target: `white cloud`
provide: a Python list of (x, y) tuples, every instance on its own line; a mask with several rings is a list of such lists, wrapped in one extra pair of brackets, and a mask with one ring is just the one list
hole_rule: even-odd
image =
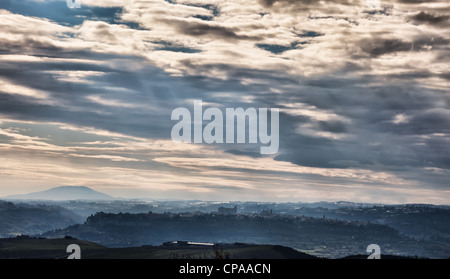
[(5, 79), (1, 78), (0, 79), (0, 90), (6, 93), (14, 95), (23, 95), (21, 96), (31, 97), (35, 99), (45, 100), (49, 98), (50, 95), (47, 92), (31, 88), (26, 87), (21, 85), (15, 84)]
[(392, 121), (392, 123), (399, 125), (397, 124), (403, 124), (408, 123), (411, 118), (411, 117), (404, 114), (397, 114)]
[(337, 121), (335, 120), (346, 122), (351, 122), (347, 117), (338, 115), (332, 112), (329, 112), (311, 105), (307, 105), (302, 103), (283, 103), (285, 104), (280, 104), (286, 108), (279, 109), (280, 111), (296, 116), (305, 116), (309, 118), (314, 121)]

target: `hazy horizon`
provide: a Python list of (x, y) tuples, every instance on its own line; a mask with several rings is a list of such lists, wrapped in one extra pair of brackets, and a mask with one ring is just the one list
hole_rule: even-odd
[[(312, 200), (308, 201), (302, 200), (296, 200), (274, 201), (269, 199), (267, 200), (250, 200), (252, 199), (244, 200), (223, 200), (191, 199), (184, 197), (178, 198), (171, 198), (145, 197), (131, 196), (127, 197), (111, 195), (110, 193), (98, 191), (91, 187), (86, 187), (92, 190), (111, 196), (113, 198), (110, 200), (104, 200), (105, 202), (112, 201), (128, 200), (153, 201), (188, 201), (211, 202), (215, 203), (215, 202), (223, 204), (228, 203), (232, 204), (237, 203), (253, 202), (258, 203), (317, 203), (324, 202), (331, 203), (344, 202), (355, 203), (359, 203), (355, 201), (341, 200)], [(49, 188), (44, 188), (43, 190), (32, 192), (27, 192), (19, 194), (15, 194), (4, 196), (0, 196), (0, 201), (30, 201), (34, 200), (53, 201), (68, 201), (72, 199), (46, 199), (24, 198), (23, 197), (19, 198), (11, 197), (14, 196), (18, 196), (43, 192), (57, 188), (68, 187), (85, 187), (87, 186), (73, 185), (63, 185)], [(413, 204), (438, 205), (446, 206), (450, 206), (450, 204), (442, 204), (420, 203), (392, 203), (370, 202), (361, 202), (361, 203), (374, 204), (394, 205)], [(85, 199), (73, 199), (74, 200), (87, 200)], [(93, 199), (93, 201), (99, 201), (101, 200)]]
[[(322, 1), (262, 0), (170, 0), (82, 0), (80, 8), (69, 9), (65, 0), (0, 1), (0, 197), (39, 191), (63, 185), (83, 185), (115, 197), (181, 200), (252, 201), (287, 202), (345, 201), (369, 203), (400, 204), (411, 203), (450, 204), (450, 58), (450, 27), (449, 4), (447, 0), (416, 1), (410, 0), (377, 1), (355, 0)], [(171, 119), (171, 112), (180, 107), (193, 112), (195, 101), (202, 101), (203, 109), (216, 108), (223, 112), (228, 108), (279, 108), (279, 147), (276, 154), (266, 155), (260, 153), (261, 143), (174, 143), (170, 132), (177, 122)]]

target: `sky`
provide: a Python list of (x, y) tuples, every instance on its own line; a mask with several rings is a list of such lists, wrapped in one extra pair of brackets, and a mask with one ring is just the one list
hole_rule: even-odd
[[(293, 202), (335, 201), (450, 204), (450, 0), (398, 0), (378, 2), (374, 0), (147, 0), (81, 0), (81, 8), (69, 9), (65, 0), (0, 0), (0, 196), (26, 193), (63, 185), (82, 185), (117, 197), (134, 198)], [(176, 121), (171, 120), (171, 112), (180, 106), (193, 110), (194, 100), (202, 100), (204, 108), (279, 108), (279, 148), (277, 154), (261, 155), (259, 144), (212, 144), (176, 143), (171, 140), (171, 130)]]

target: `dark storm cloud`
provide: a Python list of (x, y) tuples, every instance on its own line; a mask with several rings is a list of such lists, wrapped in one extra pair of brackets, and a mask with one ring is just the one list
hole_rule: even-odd
[(13, 41), (7, 39), (3, 39), (0, 43), (0, 53), (5, 54), (25, 54), (40, 55), (48, 53), (55, 53), (61, 49), (57, 47), (51, 43), (47, 42), (43, 42), (29, 37), (26, 37), (19, 41), (15, 40)]
[(292, 0), (259, 0), (259, 3), (266, 7), (271, 7), (276, 3), (281, 3), (290, 5), (293, 4), (309, 4), (314, 2), (314, 0), (304, 0), (300, 1)]
[[(427, 135), (437, 133), (448, 133), (450, 125), (448, 121), (449, 117), (447, 109), (436, 109), (445, 93), (444, 91), (427, 89), (414, 82), (407, 84), (396, 84), (395, 80), (383, 86), (369, 87), (363, 85), (371, 82), (371, 78), (362, 78), (353, 80), (345, 79), (345, 83), (336, 82), (341, 80), (337, 75), (335, 79), (323, 77), (314, 81), (299, 86), (298, 92), (285, 92), (284, 99), (292, 103), (301, 102), (326, 110), (351, 119), (351, 124), (337, 120), (312, 122), (305, 117), (280, 114), (280, 152), (276, 159), (306, 166), (328, 168), (355, 166), (365, 169), (370, 169), (381, 163), (385, 168), (393, 171), (397, 168), (409, 166), (420, 167), (427, 167), (432, 165), (443, 168), (449, 167), (447, 158), (450, 154), (444, 147), (445, 140), (437, 138), (432, 141), (415, 137), (419, 135)], [(304, 134), (298, 134), (292, 131), (302, 131), (302, 124), (317, 124), (317, 131), (323, 131), (338, 135), (349, 136), (339, 140)], [(394, 120), (398, 114), (405, 114), (405, 123), (394, 124)], [(432, 144), (436, 141), (441, 141), (441, 144)]]
[(415, 22), (420, 23), (424, 23), (434, 25), (439, 25), (444, 24), (448, 22), (450, 17), (446, 15), (436, 15), (430, 14), (422, 11), (417, 14), (413, 16), (409, 17)]
[(174, 19), (170, 20), (165, 19), (161, 20), (172, 26), (180, 33), (191, 36), (198, 37), (205, 37), (230, 41), (245, 40), (256, 40), (261, 38), (256, 36), (240, 35), (238, 34), (240, 30), (237, 28), (215, 25), (205, 22), (178, 20)]
[(277, 12), (281, 12), (293, 14), (300, 12), (307, 12), (317, 10), (319, 10), (328, 14), (333, 14), (336, 16), (346, 18), (342, 14), (346, 13), (347, 7), (357, 7), (362, 3), (358, 0), (327, 0), (323, 1), (309, 0), (258, 0), (261, 6), (267, 9)]
[(408, 51), (413, 49), (413, 44), (409, 42), (405, 42), (399, 39), (394, 39), (382, 40), (377, 39), (370, 41), (362, 40), (360, 45), (362, 50), (369, 54), (373, 56), (377, 56), (387, 54), (394, 52), (403, 51)]
[[(277, 4), (284, 5), (289, 5), (304, 6), (310, 8), (314, 8), (315, 5), (318, 5), (318, 1), (314, 0), (259, 0), (260, 4), (266, 7), (271, 7)], [(321, 2), (324, 2), (337, 3), (345, 5), (349, 5), (357, 3), (357, 1), (347, 0), (336, 0), (338, 1), (332, 0), (326, 0)]]
[(434, 108), (427, 110), (421, 111), (416, 113), (412, 119), (409, 127), (410, 133), (419, 134), (447, 133), (450, 133), (450, 110), (442, 108)]
[(321, 130), (334, 133), (343, 133), (347, 132), (347, 130), (346, 126), (343, 122), (335, 121), (319, 121), (319, 123), (318, 123)]
[(391, 39), (387, 39), (380, 37), (375, 37), (369, 40), (365, 39), (360, 41), (359, 45), (362, 50), (370, 55), (375, 57), (396, 52), (415, 51), (420, 51), (428, 47), (432, 47), (441, 49), (445, 49), (449, 50), (450, 40), (442, 37), (436, 36), (429, 36), (431, 37), (422, 36), (415, 39), (411, 42), (396, 38)]
[(292, 162), (292, 163), (303, 166), (325, 168), (332, 168), (337, 167), (332, 161), (345, 160), (351, 160), (359, 162), (363, 161), (367, 161), (362, 154), (351, 154), (346, 152), (342, 152), (337, 144), (331, 140), (322, 138), (297, 135), (298, 136), (292, 136), (289, 141), (284, 140), (280, 143), (281, 151), (275, 158), (275, 160)]
[(430, 3), (436, 2), (438, 3), (443, 1), (441, 0), (397, 0), (397, 2), (407, 4), (413, 4)]

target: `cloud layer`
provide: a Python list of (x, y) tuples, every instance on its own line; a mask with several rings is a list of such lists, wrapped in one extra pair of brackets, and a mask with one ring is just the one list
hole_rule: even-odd
[[(130, 197), (134, 196), (246, 200), (352, 200), (356, 201), (449, 203), (450, 141), (450, 95), (448, 90), (450, 75), (450, 10), (448, 1), (382, 1), (380, 6), (369, 5), (367, 1), (253, 0), (214, 1), (199, 0), (105, 1), (83, 0), (81, 9), (69, 9), (64, 1), (29, 1), (3, 1), (0, 5), (0, 153), (4, 159), (0, 172), (3, 183), (0, 195), (65, 184), (84, 185)], [(203, 100), (206, 107), (280, 108), (280, 150), (275, 156), (260, 156), (256, 145), (221, 144), (217, 145), (180, 145), (170, 142), (170, 132), (174, 122), (169, 119), (172, 110), (180, 106), (192, 108), (193, 100)]]

